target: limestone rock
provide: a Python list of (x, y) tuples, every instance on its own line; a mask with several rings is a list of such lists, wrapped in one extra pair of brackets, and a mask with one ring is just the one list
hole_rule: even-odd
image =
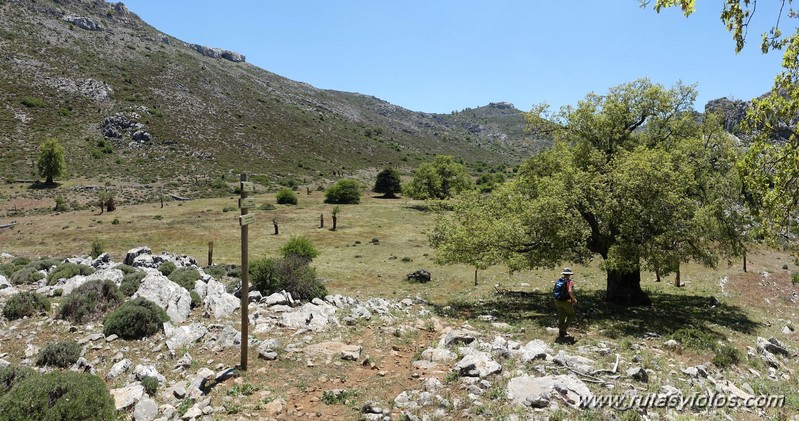
[(188, 291), (154, 269), (145, 269), (147, 275), (142, 280), (139, 288), (132, 298), (142, 297), (154, 303), (165, 310), (172, 323), (179, 324), (186, 320), (190, 312), (191, 297)]
[(467, 355), (458, 362), (453, 369), (458, 372), (463, 376), (484, 378), (492, 374), (498, 373), (502, 370), (502, 366), (491, 358), (489, 354), (480, 351), (476, 351), (468, 355)]
[(526, 404), (528, 397), (532, 396), (534, 400), (540, 397), (557, 396), (561, 399), (565, 400), (572, 405), (578, 405), (582, 399), (589, 399), (593, 396), (586, 384), (574, 375), (557, 375), (540, 377), (522, 376), (513, 378), (508, 382), (507, 391), (507, 396), (514, 404), (522, 406)]
[(227, 293), (224, 284), (212, 278), (207, 284), (206, 295), (203, 301), (205, 308), (205, 316), (212, 316), (218, 320), (227, 318), (240, 308), (240, 300), (231, 294)]
[(113, 398), (114, 398), (116, 410), (119, 411), (129, 407), (138, 402), (145, 394), (144, 387), (140, 384), (136, 383), (125, 387), (109, 390)]

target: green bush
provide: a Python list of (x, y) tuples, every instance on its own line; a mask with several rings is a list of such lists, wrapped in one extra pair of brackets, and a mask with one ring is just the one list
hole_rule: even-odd
[(103, 242), (98, 239), (95, 239), (92, 243), (92, 247), (90, 252), (90, 256), (94, 259), (95, 259), (104, 252), (104, 246)]
[(16, 257), (12, 260), (12, 264), (17, 267), (22, 267), (31, 263), (31, 260), (27, 258), (23, 257)]
[(36, 97), (26, 96), (22, 98), (21, 103), (23, 105), (30, 108), (37, 107), (47, 107), (47, 105), (43, 100)]
[(123, 272), (123, 274), (129, 274), (134, 273), (139, 271), (139, 270), (131, 266), (125, 264), (121, 264), (115, 267), (115, 269), (117, 269)]
[(195, 291), (190, 289), (189, 294), (190, 292), (191, 301), (190, 308), (193, 309), (199, 307), (203, 304), (203, 301), (199, 294)]
[(78, 324), (94, 319), (119, 305), (122, 301), (123, 297), (115, 283), (110, 280), (96, 280), (87, 282), (74, 289), (71, 293), (64, 298), (59, 310), (59, 318)]
[(151, 397), (155, 397), (159, 384), (158, 379), (154, 377), (150, 376), (146, 376), (141, 379), (140, 383), (144, 388), (145, 392)]
[(50, 312), (50, 303), (48, 299), (38, 293), (32, 292), (21, 292), (12, 296), (6, 303), (3, 309), (3, 316), (9, 320), (14, 320), (26, 317), (30, 317), (37, 314)]
[(700, 329), (693, 327), (684, 327), (679, 329), (672, 334), (672, 338), (678, 341), (687, 348), (699, 351), (712, 350), (716, 348), (716, 343), (719, 339), (723, 339), (722, 336), (708, 329)]
[(712, 363), (721, 368), (724, 368), (733, 365), (737, 364), (741, 359), (741, 353), (737, 349), (727, 345), (724, 345), (716, 350)]
[(68, 279), (78, 275), (86, 276), (95, 272), (95, 269), (90, 266), (72, 263), (63, 263), (47, 276), (47, 285), (55, 285), (58, 280), (63, 278)]
[(792, 273), (791, 276), (791, 281), (793, 285), (799, 284), (799, 272), (797, 273)]
[(253, 262), (250, 266), (250, 280), (256, 289), (265, 295), (284, 290), (290, 293), (294, 298), (309, 301), (315, 298), (324, 298), (327, 294), (327, 290), (321, 280), (317, 279), (315, 270), (308, 265), (309, 261), (301, 257), (290, 255), (281, 259), (260, 259)]
[(201, 275), (197, 269), (192, 267), (184, 267), (176, 270), (167, 277), (174, 282), (178, 284), (187, 290), (190, 291), (194, 290), (195, 286), (195, 282), (200, 279)]
[(107, 314), (103, 322), (104, 328), (104, 334), (107, 336), (115, 334), (124, 339), (140, 339), (156, 333), (161, 330), (163, 322), (168, 321), (168, 317), (163, 309), (154, 303), (144, 298), (140, 297), (124, 303), (111, 313)]
[(274, 205), (270, 203), (265, 203), (256, 208), (259, 210), (274, 210), (276, 209), (275, 205)]
[(211, 266), (207, 266), (202, 269), (207, 274), (218, 280), (225, 276), (227, 274), (227, 270), (225, 266), (219, 265), (215, 265)]
[(100, 378), (91, 374), (67, 371), (56, 371), (45, 374), (37, 374), (26, 377), (0, 398), (0, 413), (4, 419), (19, 421), (62, 420), (103, 421), (116, 419), (115, 403), (104, 383)]
[(54, 366), (64, 368), (66, 368), (74, 364), (80, 357), (82, 347), (73, 341), (66, 341), (64, 342), (58, 342), (49, 344), (39, 352), (36, 362), (36, 366)]
[(165, 261), (160, 264), (158, 268), (159, 272), (161, 272), (164, 276), (168, 276), (174, 272), (177, 268), (174, 262), (170, 261)]
[(279, 283), (275, 274), (276, 260), (272, 258), (262, 258), (250, 262), (249, 266), (250, 282), (252, 287), (253, 287), (265, 295), (280, 291), (279, 287)]
[(307, 259), (309, 261), (313, 259), (319, 255), (319, 253), (308, 237), (302, 236), (298, 237), (292, 237), (280, 250), (282, 256), (285, 257), (292, 255)]
[(360, 201), (362, 190), (364, 189), (364, 185), (356, 180), (348, 179), (344, 179), (338, 181), (325, 192), (325, 203), (344, 204), (358, 204)]
[(16, 285), (29, 284), (35, 283), (45, 278), (45, 275), (38, 270), (34, 266), (29, 265), (15, 271), (11, 276), (9, 280), (12, 284)]
[(12, 263), (2, 263), (4, 264), (0, 264), (0, 275), (7, 277), (5, 278), (10, 278), (12, 274), (18, 270), (18, 268)]
[(142, 279), (146, 276), (145, 272), (135, 272), (124, 275), (120, 285), (119, 290), (123, 295), (129, 297), (133, 295), (139, 289)]
[(290, 189), (285, 188), (279, 190), (276, 194), (276, 200), (278, 204), (296, 205), (298, 202), (297, 196), (296, 196), (295, 192)]
[(59, 212), (63, 212), (68, 210), (68, 206), (67, 205), (66, 200), (63, 196), (59, 195), (57, 195), (54, 200), (55, 200), (55, 204), (54, 211)]
[(38, 374), (34, 369), (28, 367), (15, 365), (5, 367), (0, 368), (0, 397), (1, 397), (18, 383), (30, 376)]

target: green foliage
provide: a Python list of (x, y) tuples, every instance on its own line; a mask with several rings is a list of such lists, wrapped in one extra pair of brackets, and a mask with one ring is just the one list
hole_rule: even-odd
[(358, 394), (357, 390), (351, 389), (345, 389), (343, 390), (328, 390), (324, 391), (321, 400), (324, 404), (330, 405), (339, 404), (348, 405), (354, 402), (354, 399)]
[(715, 350), (715, 355), (712, 361), (712, 363), (721, 368), (724, 368), (739, 363), (741, 359), (741, 355), (740, 351), (733, 347), (727, 345), (723, 345)]
[(215, 265), (211, 266), (207, 266), (202, 269), (207, 274), (218, 280), (225, 276), (227, 274), (227, 270), (225, 266), (219, 265)]
[(322, 281), (317, 278), (315, 270), (309, 266), (307, 259), (293, 255), (289, 255), (281, 259), (264, 258), (253, 261), (250, 265), (250, 280), (255, 289), (266, 295), (285, 290), (297, 299), (310, 301), (314, 298), (324, 298), (328, 293)]
[(276, 201), (278, 204), (297, 205), (298, 201), (296, 193), (293, 190), (286, 188), (279, 190), (276, 194)]
[(799, 284), (799, 273), (792, 273), (791, 276), (791, 281), (793, 285)]
[(189, 291), (191, 300), (190, 308), (193, 309), (202, 306), (203, 302), (202, 297), (201, 299), (200, 295), (193, 289)]
[(146, 393), (151, 397), (155, 397), (159, 384), (158, 379), (152, 376), (144, 376), (140, 381), (141, 385), (143, 386)]
[(10, 297), (3, 309), (3, 316), (9, 320), (14, 320), (26, 317), (30, 317), (38, 314), (50, 312), (50, 303), (48, 299), (38, 293), (32, 292), (20, 292)]
[(717, 341), (724, 338), (720, 335), (707, 329), (701, 329), (694, 327), (684, 327), (677, 330), (672, 334), (672, 338), (676, 340), (687, 348), (698, 351), (715, 350)]
[(0, 398), (0, 413), (5, 419), (19, 421), (64, 420), (103, 421), (116, 419), (115, 402), (101, 379), (91, 374), (66, 371), (56, 371), (51, 373), (30, 375), (21, 380), (8, 392)]
[(177, 268), (176, 264), (174, 262), (170, 261), (165, 261), (160, 264), (158, 268), (159, 272), (160, 272), (165, 276), (170, 276)]
[(92, 243), (92, 247), (90, 252), (90, 256), (95, 259), (104, 252), (104, 243), (100, 240), (99, 239), (95, 239)]
[(116, 307), (122, 302), (123, 297), (115, 283), (110, 280), (93, 280), (85, 283), (76, 288), (64, 298), (59, 309), (59, 318), (69, 321), (76, 324), (81, 324), (89, 320), (95, 319), (102, 315), (107, 311)]
[(274, 210), (276, 209), (275, 205), (274, 205), (270, 203), (265, 203), (256, 208), (259, 210)]
[(33, 267), (27, 266), (22, 268), (15, 271), (11, 276), (9, 280), (12, 284), (16, 285), (27, 284), (31, 284), (45, 278), (45, 275)]
[(39, 352), (36, 362), (36, 366), (53, 366), (62, 368), (66, 368), (74, 364), (80, 358), (81, 350), (82, 350), (80, 345), (73, 341), (66, 341), (62, 342), (51, 343)]
[(378, 173), (373, 190), (376, 193), (380, 193), (384, 194), (384, 197), (391, 198), (395, 198), (397, 193), (402, 192), (400, 174), (396, 169), (391, 168), (387, 168)]
[(59, 279), (68, 279), (78, 275), (87, 276), (95, 272), (95, 269), (90, 266), (81, 264), (71, 263), (62, 263), (52, 272), (47, 276), (48, 285), (55, 285)]
[(40, 154), (37, 168), (40, 176), (46, 178), (46, 184), (50, 185), (54, 184), (54, 178), (66, 176), (66, 164), (64, 156), (64, 149), (55, 138), (50, 138), (40, 145)]
[(448, 199), (455, 196), (461, 192), (471, 188), (471, 181), (465, 167), (460, 163), (456, 162), (454, 157), (447, 155), (437, 155), (433, 162), (420, 165), (414, 173), (414, 179), (402, 190), (405, 195), (417, 200), (438, 199)]
[(115, 269), (122, 271), (125, 275), (138, 272), (139, 270), (129, 265), (124, 264), (120, 264), (120, 265), (115, 266)]
[(296, 237), (296, 236), (289, 239), (289, 240), (280, 250), (280, 252), (283, 257), (287, 257), (291, 255), (306, 259), (309, 261), (314, 259), (320, 254), (314, 246), (309, 238), (305, 236)]
[(30, 108), (38, 107), (43, 108), (47, 107), (47, 105), (44, 101), (40, 99), (35, 97), (26, 96), (22, 98), (21, 103), (23, 105)]
[(162, 323), (169, 320), (164, 310), (154, 303), (141, 297), (125, 302), (112, 312), (106, 315), (103, 323), (104, 327), (104, 334), (107, 336), (115, 334), (124, 339), (140, 339), (154, 334), (161, 330)]
[(129, 297), (133, 295), (139, 288), (142, 280), (146, 276), (145, 272), (137, 271), (135, 272), (124, 275), (119, 288), (120, 292), (125, 296)]
[(35, 370), (29, 367), (16, 365), (11, 365), (9, 366), (0, 368), (0, 398), (17, 384), (26, 378), (38, 374)]
[(341, 179), (325, 191), (325, 203), (342, 204), (356, 204), (360, 203), (361, 194), (364, 188), (363, 184), (356, 180), (348, 179)]
[(68, 210), (68, 206), (67, 205), (66, 200), (63, 196), (59, 194), (54, 198), (55, 204), (54, 211), (59, 212), (63, 212)]
[(188, 291), (194, 290), (195, 286), (195, 282), (200, 279), (201, 275), (197, 269), (192, 267), (183, 267), (177, 269), (168, 276), (169, 279), (186, 289)]

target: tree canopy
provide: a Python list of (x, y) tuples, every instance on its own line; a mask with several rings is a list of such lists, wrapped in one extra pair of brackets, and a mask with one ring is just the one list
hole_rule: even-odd
[(342, 204), (356, 204), (360, 203), (361, 194), (364, 187), (362, 183), (356, 180), (350, 179), (343, 179), (338, 181), (325, 191), (325, 203)]
[[(766, 95), (752, 100), (744, 126), (753, 136), (753, 142), (749, 147), (741, 165), (746, 190), (751, 194), (750, 208), (762, 216), (766, 234), (773, 238), (789, 236), (792, 229), (796, 228), (799, 203), (799, 125), (799, 25), (792, 28), (793, 32), (783, 33), (779, 26), (784, 23), (783, 18), (796, 19), (799, 15), (791, 8), (786, 8), (786, 0), (767, 4), (771, 8), (757, 9), (758, 0), (724, 0), (720, 14), (721, 20), (726, 29), (732, 33), (736, 52), (742, 51), (746, 43), (751, 20), (755, 13), (770, 13), (774, 23), (770, 30), (760, 35), (760, 47), (763, 54), (775, 50), (783, 50), (782, 70), (776, 77), (771, 91)], [(641, 0), (642, 8), (652, 4), (656, 13), (668, 7), (679, 7), (687, 17), (695, 11), (695, 0)]]
[(45, 184), (50, 185), (54, 184), (54, 177), (62, 177), (66, 175), (66, 165), (64, 155), (64, 149), (55, 138), (49, 138), (40, 145), (40, 155), (38, 163), (38, 172), (40, 176), (46, 178)]
[(376, 193), (382, 193), (387, 198), (395, 198), (397, 193), (402, 192), (399, 172), (395, 169), (391, 168), (387, 168), (378, 173), (373, 190)]
[(458, 194), (463, 191), (471, 188), (471, 181), (469, 175), (464, 166), (456, 161), (454, 157), (447, 155), (437, 155), (433, 162), (427, 163), (420, 165), (414, 173), (414, 177), (412, 181), (406, 185), (403, 193), (411, 198), (420, 200), (433, 199), (448, 199)]
[[(649, 300), (640, 287), (641, 269), (656, 267), (662, 272), (673, 271), (679, 262), (692, 259), (708, 265), (714, 265), (719, 257), (739, 253), (738, 220), (732, 217), (740, 193), (731, 138), (710, 121), (704, 126), (697, 122), (691, 109), (696, 94), (693, 87), (679, 84), (669, 89), (642, 79), (612, 88), (606, 95), (589, 94), (576, 108), (566, 107), (553, 114), (540, 107), (525, 115), (532, 128), (552, 132), (556, 139), (553, 147), (531, 158), (521, 166), (515, 178), (503, 184), (490, 195), (464, 195), (460, 210), (437, 226), (431, 242), (443, 256), (438, 259), (456, 261), (448, 256), (451, 247), (469, 247), (481, 251), (459, 261), (481, 266), (502, 260), (512, 269), (553, 266), (562, 261), (583, 261), (599, 255), (607, 275), (607, 301), (627, 305), (648, 304)], [(721, 234), (725, 225), (734, 227), (729, 237)], [(473, 232), (473, 238), (464, 240), (468, 231)]]

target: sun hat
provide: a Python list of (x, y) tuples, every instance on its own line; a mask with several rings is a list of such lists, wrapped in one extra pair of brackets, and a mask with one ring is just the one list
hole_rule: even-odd
[(569, 267), (565, 267), (561, 273), (563, 275), (571, 275), (575, 273)]

